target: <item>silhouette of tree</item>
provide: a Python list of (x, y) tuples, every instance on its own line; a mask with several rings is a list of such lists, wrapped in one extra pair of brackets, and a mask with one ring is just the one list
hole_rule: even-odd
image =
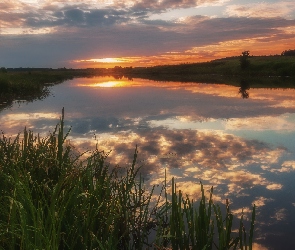
[(0, 72), (5, 73), (7, 73), (7, 69), (5, 67), (1, 67)]
[(243, 99), (248, 99), (249, 97), (249, 93), (250, 92), (246, 91), (250, 89), (250, 87), (249, 83), (245, 80), (241, 80), (240, 84), (239, 93)]
[(295, 50), (286, 50), (282, 52), (281, 55), (284, 56), (295, 56)]
[(249, 59), (250, 53), (249, 51), (243, 51), (241, 56), (240, 57), (240, 65), (242, 70), (243, 70), (249, 67), (250, 63)]

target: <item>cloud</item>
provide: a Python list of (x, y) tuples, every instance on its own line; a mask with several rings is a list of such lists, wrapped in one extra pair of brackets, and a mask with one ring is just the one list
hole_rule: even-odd
[[(69, 65), (69, 61), (74, 60), (92, 58), (135, 56), (139, 56), (159, 55), (171, 51), (178, 51), (183, 52), (197, 46), (201, 47), (226, 41), (246, 38), (249, 39), (264, 36), (271, 36), (279, 32), (284, 33), (277, 28), (293, 25), (294, 21), (280, 20), (271, 20), (267, 21), (260, 19), (246, 21), (242, 18), (218, 19), (214, 20), (206, 19), (195, 24), (193, 18), (185, 24), (177, 24), (163, 27), (150, 24), (142, 24), (118, 25), (118, 22), (125, 22), (127, 18), (117, 15), (109, 18), (102, 16), (102, 12), (91, 12), (83, 15), (79, 10), (74, 12), (68, 12), (61, 17), (52, 20), (28, 18), (26, 24), (35, 29), (54, 26), (54, 33), (42, 36), (29, 36), (23, 35), (2, 37), (2, 42), (0, 46), (0, 52), (1, 58), (6, 58), (5, 62), (0, 61), (0, 63), (9, 66), (18, 61), (20, 66), (53, 66), (53, 62), (60, 62), (59, 66), (64, 66), (66, 60), (66, 65)], [(6, 46), (14, 48), (7, 51)], [(45, 60), (47, 63), (40, 63)]]
[(205, 3), (209, 3), (216, 4), (217, 0), (199, 1), (190, 0), (178, 1), (126, 1), (101, 1), (97, 3), (96, 1), (79, 1), (78, 3), (75, 1), (47, 1), (40, 3), (33, 1), (19, 1), (15, 0), (11, 1), (4, 0), (4, 2), (0, 3), (0, 19), (12, 28), (16, 26), (10, 20), (18, 20), (18, 27), (26, 28), (48, 27), (64, 25), (85, 26), (111, 25), (128, 21), (143, 20), (148, 17), (149, 14), (170, 8), (182, 8), (194, 6)]
[(33, 28), (59, 26), (87, 27), (104, 26), (108, 26), (125, 22), (129, 20), (127, 12), (121, 11), (117, 11), (110, 9), (87, 10), (83, 10), (78, 8), (65, 8), (65, 9), (45, 15), (39, 14), (31, 15), (24, 24), (29, 27)]
[(118, 5), (126, 7), (130, 7), (134, 9), (140, 9), (159, 10), (174, 9), (185, 8), (201, 6), (214, 6), (224, 4), (224, 3), (230, 1), (228, 0), (161, 0), (163, 1), (155, 0), (140, 0), (126, 1), (122, 1), (118, 0), (120, 1), (114, 1), (114, 5)]
[(231, 15), (229, 16), (248, 17), (262, 17), (266, 18), (285, 17), (293, 18), (291, 14), (295, 11), (295, 3), (292, 1), (281, 1), (277, 3), (262, 2), (258, 3), (252, 3), (241, 5), (230, 5), (226, 7), (226, 14)]
[(26, 4), (20, 1), (14, 0), (2, 0), (0, 3), (0, 10), (3, 11), (9, 11), (20, 10), (22, 8), (27, 6)]

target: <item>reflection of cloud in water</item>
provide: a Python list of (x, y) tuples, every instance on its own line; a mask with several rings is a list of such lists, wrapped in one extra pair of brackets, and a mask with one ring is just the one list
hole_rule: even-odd
[(293, 170), (294, 172), (295, 168), (295, 161), (286, 161), (282, 164), (282, 168), (280, 172), (289, 172)]
[(265, 205), (267, 201), (268, 202), (274, 201), (273, 199), (269, 198), (262, 197), (258, 197), (254, 200), (254, 203), (257, 207), (261, 207)]
[[(275, 118), (270, 116), (260, 116), (249, 118), (232, 118), (225, 120), (209, 118), (211, 119), (202, 119), (201, 117), (189, 116), (176, 116), (172, 118), (163, 119), (155, 120), (149, 120), (148, 125), (152, 128), (164, 127), (168, 129), (175, 129), (179, 130), (186, 129), (195, 129), (205, 131), (207, 130), (212, 131), (212, 130), (223, 131), (230, 133), (240, 134), (243, 135), (243, 131), (247, 133), (248, 136), (254, 138), (258, 137), (263, 141), (281, 144), (284, 143), (284, 139), (281, 137), (284, 136), (287, 138), (295, 131), (295, 127), (294, 123), (295, 119), (294, 115), (290, 114), (285, 114)], [(291, 140), (286, 146), (290, 148), (292, 144)]]
[(279, 172), (282, 173), (287, 172), (287, 173), (291, 172), (295, 170), (295, 161), (293, 160), (289, 160), (291, 161), (285, 161), (280, 165), (275, 168), (274, 168), (270, 166), (266, 166), (262, 165), (261, 168), (266, 171), (269, 171), (273, 173)]
[(263, 245), (256, 243), (254, 243), (252, 247), (252, 250), (268, 250), (268, 248), (263, 246)]
[(273, 217), (276, 221), (280, 221), (285, 219), (286, 218), (287, 210), (284, 208), (280, 208), (282, 209), (277, 209), (274, 214), (274, 215), (271, 216), (272, 219)]
[[(0, 116), (0, 122), (1, 126), (0, 129), (4, 131), (6, 133), (12, 134), (16, 134), (22, 131), (24, 131), (23, 130), (25, 126), (28, 130), (32, 130), (37, 133), (38, 131), (47, 132), (46, 127), (49, 131), (49, 125), (50, 125), (49, 121), (54, 122), (53, 124), (56, 124), (60, 117), (60, 114), (56, 113), (45, 113), (37, 112), (35, 113), (28, 113), (30, 114), (25, 113), (7, 114), (3, 116)], [(41, 122), (44, 121), (46, 122)]]
[[(270, 150), (267, 146), (256, 141), (246, 141), (234, 136), (215, 132), (200, 132), (189, 130), (174, 131), (162, 129), (155, 131), (137, 131), (137, 133), (124, 132), (113, 135), (106, 141), (102, 136), (102, 140), (99, 144), (114, 150), (120, 154), (124, 151), (132, 150), (138, 144), (141, 158), (148, 159), (152, 156), (152, 158), (156, 156), (161, 164), (168, 165), (172, 167), (178, 167), (185, 163), (186, 165), (193, 164), (211, 168), (226, 168), (234, 166), (238, 163), (241, 165), (259, 162), (272, 162), (276, 161), (278, 156), (282, 150)], [(169, 157), (175, 153), (177, 157)], [(100, 139), (100, 134), (97, 138)], [(168, 157), (164, 157), (166, 154)]]
[[(139, 154), (138, 165), (143, 165), (142, 173), (146, 180), (146, 186), (162, 184), (165, 178), (165, 169), (168, 183), (168, 192), (171, 192), (171, 178), (175, 177), (178, 189), (182, 190), (184, 194), (188, 194), (191, 199), (197, 200), (201, 197), (200, 188), (200, 180), (204, 185), (207, 198), (212, 184), (214, 188), (213, 200), (218, 203), (224, 203), (225, 199), (229, 199), (234, 216), (240, 219), (242, 208), (246, 222), (251, 218), (251, 204), (257, 204), (257, 228), (261, 227), (260, 218), (264, 217), (261, 221), (268, 221), (268, 226), (276, 223), (276, 218), (283, 218), (283, 211), (279, 211), (273, 197), (268, 193), (283, 190), (283, 185), (278, 181), (268, 178), (269, 169), (263, 170), (259, 166), (275, 166), (280, 165), (280, 159), (286, 153), (284, 149), (271, 149), (266, 145), (257, 141), (247, 141), (235, 136), (217, 132), (204, 132), (189, 130), (172, 130), (160, 129), (156, 131), (139, 130), (135, 132), (124, 132), (113, 134), (106, 133), (97, 135), (99, 149), (107, 151), (112, 150), (108, 160), (114, 165), (117, 163), (124, 167), (126, 163), (131, 164), (135, 146), (138, 145)], [(262, 209), (270, 204), (278, 211), (269, 214)], [(95, 141), (85, 141), (81, 144), (85, 148), (94, 147)], [(263, 234), (258, 230), (256, 234), (257, 240)], [(285, 161), (285, 166), (292, 165), (292, 162)], [(264, 249), (261, 245), (257, 244), (257, 249)], [(256, 189), (262, 190), (257, 197)], [(73, 143), (80, 144), (74, 140)]]
[[(278, 89), (253, 88), (249, 91), (251, 92), (251, 100), (257, 100), (273, 102), (272, 107), (294, 108), (295, 104), (294, 96), (295, 90), (293, 89)], [(237, 87), (227, 85), (219, 84), (208, 84), (207, 87), (205, 84), (187, 84), (184, 86), (186, 90), (190, 90), (193, 93), (198, 93), (207, 94), (215, 96), (235, 98), (240, 98), (239, 93), (238, 95)], [(197, 85), (197, 89), (196, 86)]]
[[(131, 164), (135, 145), (138, 145), (139, 155), (138, 164), (143, 166), (142, 170), (143, 174), (153, 180), (152, 183), (161, 183), (164, 178), (164, 168), (167, 168), (167, 173), (168, 177), (176, 176), (178, 185), (186, 192), (192, 194), (199, 188), (187, 183), (197, 183), (201, 180), (218, 188), (223, 186), (223, 193), (227, 196), (244, 197), (249, 195), (249, 190), (255, 187), (260, 186), (270, 190), (277, 190), (283, 188), (282, 184), (271, 181), (262, 173), (257, 172), (253, 173), (247, 168), (251, 166), (271, 166), (278, 163), (280, 158), (286, 151), (282, 149), (271, 149), (268, 146), (257, 141), (249, 141), (230, 135), (219, 132), (202, 132), (190, 130), (163, 130), (151, 131), (123, 132), (115, 134), (101, 134), (96, 137), (98, 143), (99, 149), (106, 152), (112, 150), (108, 159), (112, 164), (124, 165), (127, 163)], [(84, 149), (94, 147), (96, 141), (73, 139), (73, 144)], [(264, 170), (268, 173), (268, 167)]]
[(270, 184), (265, 187), (270, 190), (275, 190), (282, 189), (282, 185), (280, 184), (272, 183), (274, 184)]
[(284, 130), (293, 131), (295, 130), (295, 125), (293, 120), (288, 120), (289, 116), (289, 115), (284, 114), (284, 115), (276, 117), (275, 118), (271, 116), (261, 116), (244, 119), (239, 119), (235, 118), (229, 119), (226, 123), (226, 129), (231, 130), (242, 130), (240, 129), (247, 130), (258, 130), (262, 131), (269, 130), (275, 130), (280, 131)]
[[(59, 119), (60, 115), (61, 114), (55, 113), (29, 113), (31, 114), (23, 113), (19, 113), (15, 114), (8, 114), (5, 116), (5, 120), (13, 121), (26, 120), (37, 120), (42, 118), (43, 119)], [(1, 122), (3, 118), (4, 117), (1, 118)]]

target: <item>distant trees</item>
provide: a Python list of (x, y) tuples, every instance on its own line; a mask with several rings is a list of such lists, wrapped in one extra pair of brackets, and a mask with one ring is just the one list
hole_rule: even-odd
[(282, 52), (281, 55), (284, 56), (295, 56), (295, 50), (286, 50)]
[(1, 67), (0, 70), (0, 72), (5, 73), (7, 73), (7, 69), (5, 67)]
[(242, 70), (243, 70), (249, 67), (250, 63), (249, 59), (250, 53), (249, 51), (243, 51), (241, 56), (240, 57), (240, 65)]

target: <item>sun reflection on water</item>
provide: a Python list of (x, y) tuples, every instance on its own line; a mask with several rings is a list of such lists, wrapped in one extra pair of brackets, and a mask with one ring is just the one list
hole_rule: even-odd
[(124, 81), (105, 81), (107, 82), (98, 83), (82, 84), (77, 84), (76, 86), (81, 87), (85, 87), (100, 88), (98, 87), (103, 88), (108, 88), (121, 87), (125, 87), (131, 85), (128, 82)]

